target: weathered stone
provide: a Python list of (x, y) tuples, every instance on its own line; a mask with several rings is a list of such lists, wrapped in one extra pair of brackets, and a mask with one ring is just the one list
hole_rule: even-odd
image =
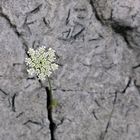
[(140, 1), (138, 0), (128, 0), (130, 1), (122, 0), (91, 0), (93, 4), (96, 14), (99, 18), (98, 19), (105, 24), (113, 25), (114, 30), (122, 35), (125, 39), (130, 47), (131, 47), (135, 50), (138, 51), (140, 46), (139, 43), (140, 45), (140, 30), (139, 32), (140, 24), (140, 15), (139, 17), (140, 9)]
[[(53, 0), (24, 0), (20, 1), (12, 0), (2, 0), (0, 3), (0, 89), (0, 139), (5, 140), (85, 140), (139, 140), (140, 118), (139, 107), (140, 109), (140, 100), (139, 95), (140, 91), (139, 50), (139, 0), (120, 1), (116, 0), (63, 0), (59, 1)], [(55, 48), (58, 59), (59, 69), (52, 76), (53, 97), (59, 102), (58, 106), (53, 109), (53, 120), (56, 125), (55, 129), (49, 126), (50, 122), (46, 106), (47, 100), (45, 87), (49, 84), (45, 80), (42, 85), (37, 79), (28, 76), (24, 62), (27, 53), (27, 49), (31, 47), (36, 48), (42, 45)], [(52, 136), (54, 133), (55, 139)]]

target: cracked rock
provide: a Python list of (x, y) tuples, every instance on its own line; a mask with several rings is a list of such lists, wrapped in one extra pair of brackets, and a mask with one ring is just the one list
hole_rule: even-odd
[[(131, 0), (127, 1), (123, 0), (122, 1), (118, 0), (91, 0), (95, 9), (96, 13), (98, 16), (101, 22), (102, 22), (107, 25), (114, 24), (119, 27), (123, 27), (124, 30), (125, 28), (125, 34), (123, 34), (124, 37), (127, 42), (131, 48), (132, 48), (136, 51), (138, 51), (140, 47), (140, 41), (139, 43), (140, 37), (139, 38), (140, 34), (139, 30), (140, 26), (140, 1), (138, 0)], [(129, 28), (132, 30), (127, 30)]]
[[(139, 0), (63, 0), (59, 1), (53, 0), (19, 0), (1, 0), (0, 3), (0, 115), (0, 140), (119, 140), (139, 140), (140, 136), (139, 130), (140, 128), (140, 115), (139, 111), (140, 107), (140, 72), (139, 68), (140, 52), (140, 22), (139, 18), (140, 4)], [(26, 67), (24, 61), (27, 56), (27, 51), (30, 47), (35, 49), (42, 45), (53, 48), (56, 52), (59, 69), (50, 76), (53, 90), (53, 97), (58, 101), (58, 106), (52, 110), (47, 109), (50, 101), (46, 93), (48, 82), (44, 81), (42, 84), (35, 78), (27, 75)]]

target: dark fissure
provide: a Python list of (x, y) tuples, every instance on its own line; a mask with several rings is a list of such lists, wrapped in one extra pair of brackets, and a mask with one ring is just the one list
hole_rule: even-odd
[(52, 103), (52, 94), (49, 88), (47, 87), (45, 87), (46, 93), (46, 98), (47, 96), (46, 103), (46, 108), (48, 112), (48, 119), (50, 123), (49, 127), (50, 129), (51, 136), (51, 140), (55, 140), (55, 136), (54, 135), (56, 127), (56, 126), (53, 120), (52, 112), (52, 108), (51, 103), (52, 105), (51, 101)]

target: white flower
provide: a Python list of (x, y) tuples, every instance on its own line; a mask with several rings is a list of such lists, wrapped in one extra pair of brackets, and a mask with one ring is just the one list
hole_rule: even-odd
[(31, 48), (29, 48), (28, 55), (29, 53), (29, 58), (27, 58), (26, 57), (25, 62), (28, 67), (27, 72), (31, 75), (35, 75), (41, 80), (45, 80), (46, 76), (48, 76), (49, 77), (52, 73), (54, 71), (57, 69), (58, 69), (58, 65), (54, 62), (56, 58), (55, 54), (55, 50), (54, 50), (51, 48), (50, 47), (46, 53), (46, 48), (47, 47), (43, 46), (41, 47), (36, 50), (35, 50)]
[(47, 54), (48, 60), (52, 62), (56, 59), (55, 54), (55, 50), (54, 50), (51, 48), (49, 48)]
[(27, 72), (32, 76), (35, 74), (35, 70), (32, 68), (28, 69), (27, 68)]
[(57, 68), (58, 70), (58, 65), (54, 63), (50, 65), (52, 66), (51, 67), (54, 72)]

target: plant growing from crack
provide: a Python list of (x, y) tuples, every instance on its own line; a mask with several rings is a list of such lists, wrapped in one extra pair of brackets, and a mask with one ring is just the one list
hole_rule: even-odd
[(28, 68), (27, 67), (27, 71), (29, 75), (37, 77), (40, 83), (42, 84), (42, 80), (43, 81), (47, 79), (48, 81), (48, 85), (49, 87), (46, 86), (45, 88), (47, 95), (47, 100), (46, 107), (48, 111), (48, 118), (50, 122), (50, 127), (52, 140), (54, 140), (54, 133), (55, 125), (53, 121), (52, 115), (52, 111), (53, 107), (56, 107), (57, 103), (57, 101), (53, 99), (52, 93), (52, 89), (51, 82), (50, 78), (49, 78), (53, 71), (56, 71), (54, 70), (58, 69), (58, 65), (55, 62), (56, 58), (55, 54), (55, 50), (54, 50), (51, 48), (50, 47), (46, 53), (46, 47), (44, 46), (41, 47), (35, 50), (31, 48), (30, 47), (27, 53), (28, 53), (28, 58), (25, 59), (25, 62)]

